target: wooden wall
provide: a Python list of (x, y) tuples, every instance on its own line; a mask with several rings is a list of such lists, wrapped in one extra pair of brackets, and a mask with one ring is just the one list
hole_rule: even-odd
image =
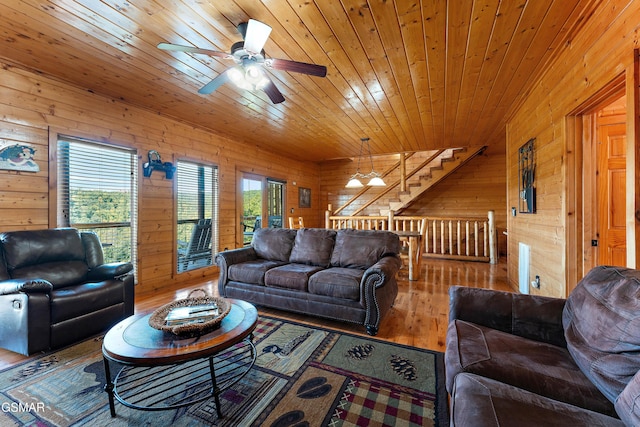
[(404, 214), (409, 215), (440, 216), (479, 216), (486, 217), (489, 210), (494, 210), (498, 237), (498, 248), (500, 255), (507, 256), (507, 236), (505, 235), (507, 219), (506, 192), (506, 163), (505, 148), (504, 141), (490, 146), (480, 155), (472, 159), (458, 170), (424, 194), (419, 202), (407, 209)]
[[(184, 282), (214, 273), (215, 267), (179, 274), (175, 274), (174, 199), (173, 181), (166, 180), (161, 173), (155, 173), (149, 178), (143, 178), (141, 168), (149, 150), (157, 150), (166, 162), (184, 158), (219, 165), (220, 187), (220, 249), (236, 247), (236, 233), (240, 215), (236, 210), (236, 181), (239, 171), (246, 171), (287, 181), (287, 213), (293, 208), (295, 213), (307, 216), (314, 225), (318, 225), (318, 168), (316, 164), (287, 160), (274, 153), (261, 151), (252, 146), (236, 142), (129, 105), (119, 100), (104, 97), (0, 63), (0, 147), (21, 143), (36, 147), (35, 159), (41, 170), (35, 173), (0, 170), (0, 231), (35, 229), (57, 226), (50, 221), (49, 186), (56, 187), (49, 174), (49, 135), (63, 134), (99, 140), (137, 149), (140, 159), (139, 215), (138, 292), (156, 289), (168, 284)], [(312, 189), (312, 207), (301, 211), (298, 207), (298, 186)]]
[[(472, 159), (442, 182), (425, 192), (417, 202), (402, 213), (406, 215), (443, 216), (486, 216), (489, 210), (495, 211), (499, 237), (499, 248), (502, 254), (506, 255), (506, 237), (503, 232), (506, 228), (506, 165), (504, 138), (501, 143), (494, 144), (482, 154)], [(343, 205), (357, 190), (343, 188), (356, 169), (356, 162), (338, 161), (321, 163), (320, 205), (326, 209), (327, 205), (331, 204), (334, 210)], [(399, 155), (374, 156), (374, 170), (381, 172), (398, 161)], [(361, 163), (361, 172), (368, 173), (371, 166), (368, 161)], [(384, 179), (389, 185), (399, 176), (395, 172)], [(381, 190), (372, 187), (371, 193), (376, 194)], [(366, 211), (364, 214), (379, 215), (380, 213)], [(359, 207), (362, 202), (353, 203)], [(423, 158), (429, 157), (426, 152)]]
[[(509, 243), (508, 271), (511, 284), (517, 287), (518, 269), (518, 243), (522, 242), (531, 245), (531, 277), (541, 276), (541, 289), (531, 289), (531, 293), (564, 297), (583, 273), (574, 267), (580, 264), (581, 253), (577, 242), (580, 224), (574, 200), (580, 198), (575, 189), (580, 184), (572, 173), (574, 165), (583, 161), (577, 156), (582, 147), (572, 147), (571, 116), (618, 76), (625, 73), (628, 80), (627, 89), (632, 88), (634, 48), (638, 48), (640, 1), (615, 0), (604, 2), (582, 28), (573, 35), (543, 76), (535, 85), (522, 104), (516, 109), (507, 127), (508, 206), (518, 206), (518, 148), (531, 138), (535, 138), (537, 213), (508, 217)], [(635, 122), (634, 102), (629, 100), (627, 115), (631, 123)], [(627, 134), (632, 154), (638, 146), (633, 134)], [(628, 169), (626, 175), (631, 177), (630, 198), (634, 198), (633, 172)], [(635, 224), (633, 207), (627, 210), (628, 224)]]

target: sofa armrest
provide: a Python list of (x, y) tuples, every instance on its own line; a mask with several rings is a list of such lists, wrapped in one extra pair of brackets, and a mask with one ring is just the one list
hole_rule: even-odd
[[(377, 288), (384, 285), (390, 277), (394, 277), (402, 265), (402, 260), (397, 256), (385, 256), (366, 270), (362, 278), (361, 284), (372, 283)], [(375, 275), (375, 280), (369, 280), (374, 277)]]
[(49, 293), (53, 288), (52, 284), (48, 281), (43, 279), (11, 279), (0, 282), (0, 295), (5, 295), (23, 292), (24, 293)]
[(628, 426), (640, 426), (640, 371), (638, 371), (618, 396), (614, 403), (616, 412), (622, 421)]
[(365, 309), (365, 320), (364, 324), (368, 334), (373, 335), (377, 334), (379, 324), (381, 319), (384, 314), (393, 303), (397, 294), (397, 282), (395, 278), (397, 271), (402, 267), (402, 261), (398, 255), (392, 256), (385, 256), (365, 271), (360, 282), (360, 297)]
[(218, 285), (220, 296), (225, 297), (226, 293), (225, 287), (228, 281), (228, 268), (232, 265), (257, 259), (257, 254), (254, 248), (250, 246), (246, 247), (224, 251), (217, 254), (215, 258), (215, 261), (219, 268), (219, 280)]
[(114, 263), (110, 263), (99, 265), (91, 269), (88, 274), (88, 280), (105, 280), (123, 277), (133, 271), (133, 265), (129, 262), (116, 262)]
[(530, 295), (525, 295), (517, 293), (459, 286), (454, 286), (449, 289), (450, 302), (449, 320), (462, 320), (538, 341), (566, 347), (562, 317), (564, 307), (566, 300), (558, 298)]
[(221, 252), (216, 255), (215, 260), (222, 271), (223, 267), (225, 270), (231, 265), (239, 263), (253, 260), (257, 259), (257, 254), (253, 247), (249, 246), (245, 247), (236, 249), (228, 250)]

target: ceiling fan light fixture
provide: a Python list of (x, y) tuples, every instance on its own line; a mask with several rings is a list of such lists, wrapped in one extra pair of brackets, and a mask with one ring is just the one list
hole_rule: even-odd
[(247, 26), (246, 35), (244, 43), (244, 48), (249, 54), (254, 55), (260, 54), (272, 30), (271, 27), (257, 20), (249, 19)]
[(263, 89), (269, 82), (262, 69), (260, 65), (250, 65), (245, 68), (244, 80), (253, 88), (258, 89)]
[(261, 90), (265, 92), (272, 103), (277, 104), (284, 102), (285, 98), (266, 72), (263, 67), (321, 77), (326, 77), (327, 71), (325, 66), (283, 59), (265, 59), (265, 53), (263, 48), (271, 32), (271, 27), (259, 21), (251, 19), (249, 21), (238, 24), (237, 29), (243, 38), (243, 42), (234, 42), (229, 53), (189, 46), (185, 46), (162, 42), (157, 45), (158, 49), (206, 55), (223, 59), (232, 59), (237, 66), (228, 68), (199, 89), (198, 93), (205, 95), (211, 94), (226, 82), (231, 82), (238, 88), (249, 91)]
[(244, 71), (241, 67), (237, 66), (228, 70), (228, 76), (229, 80), (237, 86), (241, 88), (245, 88), (243, 86), (245, 83)]

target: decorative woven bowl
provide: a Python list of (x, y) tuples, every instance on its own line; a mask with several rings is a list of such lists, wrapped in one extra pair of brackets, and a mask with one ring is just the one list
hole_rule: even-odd
[[(201, 289), (195, 289), (189, 293), (187, 298), (174, 301), (155, 310), (149, 318), (149, 325), (155, 329), (170, 333), (177, 335), (197, 336), (207, 333), (218, 327), (231, 308), (231, 303), (227, 300), (223, 298), (208, 296), (205, 290)], [(166, 320), (167, 316), (172, 309), (182, 307), (189, 307), (214, 303), (217, 305), (219, 313), (216, 317), (206, 321), (194, 323), (188, 323), (176, 325), (167, 325)], [(190, 296), (196, 292), (202, 292), (205, 296), (197, 297)]]

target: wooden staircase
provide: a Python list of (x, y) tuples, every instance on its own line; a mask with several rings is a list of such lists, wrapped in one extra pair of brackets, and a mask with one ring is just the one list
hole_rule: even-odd
[(387, 216), (391, 210), (395, 214), (399, 214), (408, 207), (424, 193), (435, 185), (443, 180), (474, 157), (482, 153), (486, 149), (486, 145), (479, 147), (474, 147), (445, 150), (436, 158), (426, 164), (418, 166), (419, 167), (407, 174), (408, 178), (417, 174), (417, 178), (407, 182), (406, 191), (400, 191), (399, 187), (396, 187), (397, 197), (389, 199), (388, 206), (381, 207), (380, 212), (380, 216)]

